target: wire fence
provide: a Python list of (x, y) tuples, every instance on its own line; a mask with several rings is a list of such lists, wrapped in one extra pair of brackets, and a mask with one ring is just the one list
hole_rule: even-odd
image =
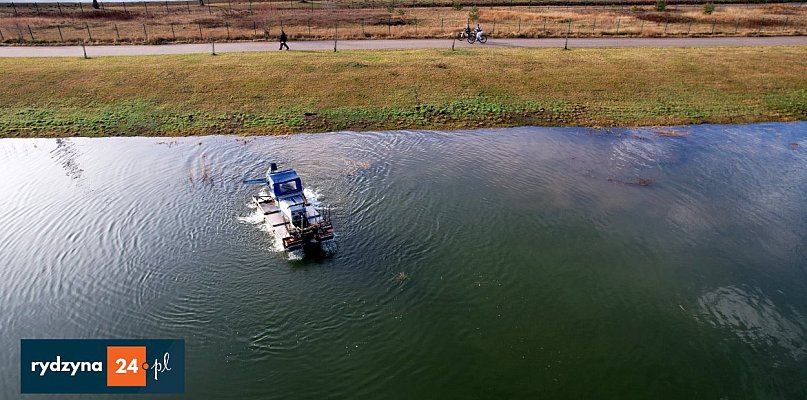
[[(103, 4), (96, 10), (87, 4), (73, 3), (63, 5), (58, 3), (22, 6), (8, 15), (10, 5), (0, 6), (0, 42), (33, 44), (82, 43), (152, 43), (242, 40), (273, 40), (284, 30), (291, 40), (383, 38), (448, 38), (457, 34), (468, 21), (468, 10), (457, 10), (453, 7), (380, 10), (366, 8), (348, 12), (337, 12), (323, 8), (299, 9), (300, 0), (293, 2), (208, 2), (188, 2), (137, 3), (137, 9), (125, 3)], [(675, 36), (750, 36), (797, 35), (807, 33), (807, 7), (801, 7), (801, 3), (794, 3), (782, 9), (759, 6), (726, 6), (725, 11), (706, 16), (699, 7), (683, 6), (673, 12), (661, 12), (633, 7), (604, 7), (600, 13), (591, 8), (572, 7), (567, 10), (556, 7), (531, 6), (481, 8), (479, 20), (490, 37), (558, 37), (639, 36), (652, 37)]]
[[(237, 12), (246, 10), (250, 11), (262, 8), (269, 8), (274, 10), (359, 9), (382, 9), (440, 7), (451, 7), (459, 10), (475, 6), (482, 7), (529, 7), (544, 6), (567, 7), (621, 7), (654, 5), (657, 0), (200, 0), (180, 0), (146, 1), (131, 0), (133, 1), (108, 2), (98, 1), (99, 11), (118, 10), (135, 13), (156, 14), (163, 12), (193, 12), (193, 7), (207, 7), (211, 13), (216, 9)], [(72, 12), (89, 13), (95, 11), (90, 3), (82, 2), (64, 2), (30, 3), (24, 2), (0, 2), (0, 14), (26, 15), (47, 13), (65, 15)], [(756, 5), (791, 4), (803, 5), (804, 0), (709, 0), (712, 4), (743, 5), (747, 6)], [(701, 6), (707, 1), (701, 0), (664, 0), (667, 5), (690, 5)]]

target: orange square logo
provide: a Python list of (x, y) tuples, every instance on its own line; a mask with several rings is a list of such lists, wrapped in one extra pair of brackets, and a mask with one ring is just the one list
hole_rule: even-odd
[(107, 346), (107, 386), (128, 386), (126, 387), (146, 386), (146, 371), (144, 367), (148, 368), (146, 361), (146, 346)]

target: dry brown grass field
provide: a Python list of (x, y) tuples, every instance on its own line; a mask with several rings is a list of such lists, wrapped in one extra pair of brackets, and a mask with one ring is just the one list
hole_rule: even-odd
[[(418, 38), (451, 38), (464, 26), (473, 7), (463, 6), (461, 10), (445, 1), (417, 0), (413, 2), (387, 0), (383, 2), (374, 0), (329, 2), (294, 1), (288, 2), (218, 1), (200, 6), (197, 1), (104, 4), (103, 9), (95, 10), (88, 4), (0, 5), (0, 42), (7, 44), (110, 43), (149, 43), (242, 40), (275, 40), (282, 27), (292, 40)], [(529, 5), (533, 2), (521, 0), (514, 6), (479, 6), (478, 12), (479, 21), (491, 37), (555, 37), (568, 35), (574, 37), (627, 36), (661, 37), (666, 36), (758, 36), (807, 34), (807, 7), (799, 3), (765, 4), (717, 4), (714, 13), (706, 14), (703, 5), (669, 5), (665, 11), (656, 11), (652, 5), (609, 5), (585, 6), (583, 0), (575, 0), (576, 6)]]

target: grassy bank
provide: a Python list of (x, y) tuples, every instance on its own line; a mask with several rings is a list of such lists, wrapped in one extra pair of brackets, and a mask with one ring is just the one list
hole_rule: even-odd
[(807, 119), (807, 47), (771, 47), (759, 48), (625, 49), (481, 49), (457, 51), (443, 50), (246, 53), (241, 54), (116, 57), (89, 59), (0, 59), (0, 135), (7, 137), (61, 136), (241, 134), (271, 134), (314, 131), (419, 128), (456, 128), (531, 124), (544, 125), (624, 126), (705, 123), (731, 123)]

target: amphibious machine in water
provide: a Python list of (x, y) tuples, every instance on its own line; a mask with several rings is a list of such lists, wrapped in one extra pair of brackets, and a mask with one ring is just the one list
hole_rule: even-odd
[(265, 178), (247, 180), (243, 183), (254, 184), (267, 184), (266, 194), (261, 193), (253, 197), (258, 212), (263, 215), (264, 221), (273, 232), (277, 239), (282, 241), (283, 248), (287, 251), (292, 252), (315, 249), (323, 251), (327, 254), (335, 251), (334, 232), (331, 222), (329, 209), (320, 210), (314, 207), (305, 196), (300, 178), (293, 169), (277, 170), (277, 163), (272, 163)]

